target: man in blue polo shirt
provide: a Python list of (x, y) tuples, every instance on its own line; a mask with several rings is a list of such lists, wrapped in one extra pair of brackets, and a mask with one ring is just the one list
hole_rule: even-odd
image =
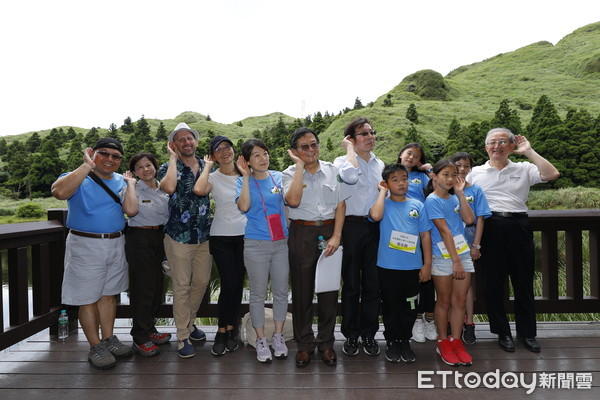
[[(84, 163), (75, 170), (61, 175), (54, 183), (51, 188), (53, 196), (60, 200), (68, 200), (69, 211), (66, 225), (70, 230), (66, 242), (62, 296), (63, 304), (79, 306), (79, 320), (90, 346), (88, 360), (95, 368), (106, 369), (114, 366), (117, 358), (129, 356), (132, 352), (131, 347), (121, 343), (113, 333), (116, 310), (116, 295), (126, 290), (128, 286), (128, 266), (126, 261), (124, 248), (125, 238), (123, 232), (125, 225), (124, 212), (131, 216), (137, 214), (137, 200), (135, 194), (135, 180), (129, 172), (124, 175), (117, 174), (123, 154), (123, 148), (117, 140), (112, 138), (103, 138), (98, 141), (93, 148), (87, 148), (84, 152)], [(120, 194), (127, 185), (129, 189), (123, 199)], [(101, 331), (102, 339), (99, 334), (98, 327)]]

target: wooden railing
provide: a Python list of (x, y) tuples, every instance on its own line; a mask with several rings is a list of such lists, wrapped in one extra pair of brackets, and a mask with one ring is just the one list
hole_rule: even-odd
[[(60, 294), (62, 281), (65, 241), (67, 230), (64, 226), (67, 213), (66, 209), (55, 209), (48, 212), (48, 221), (5, 225), (0, 225), (0, 250), (8, 250), (9, 327), (3, 324), (4, 316), (2, 298), (0, 298), (0, 351), (50, 327), (51, 336), (57, 333), (57, 319), (61, 306)], [(530, 220), (533, 230), (541, 233), (541, 266), (543, 295), (536, 298), (536, 312), (541, 313), (600, 313), (600, 209), (587, 210), (564, 210), (530, 211)], [(565, 246), (566, 294), (559, 297), (559, 277), (558, 232), (565, 231)], [(589, 232), (589, 265), (590, 277), (589, 296), (584, 296), (583, 265), (583, 231)], [(198, 317), (217, 317), (217, 305), (210, 301), (207, 293), (198, 312)], [(128, 304), (118, 304), (117, 318), (131, 318), (131, 310)], [(160, 317), (172, 317), (172, 304), (163, 304), (159, 312)], [(70, 317), (71, 329), (77, 329), (76, 309), (71, 308)], [(33, 315), (29, 315), (28, 283), (31, 279)], [(475, 301), (475, 313), (485, 313), (483, 301)], [(476, 299), (482, 299), (482, 284), (476, 284)], [(507, 310), (513, 311), (513, 302), (507, 295)], [(248, 312), (248, 304), (242, 304), (242, 313)], [(31, 277), (28, 276), (28, 263), (31, 263)]]

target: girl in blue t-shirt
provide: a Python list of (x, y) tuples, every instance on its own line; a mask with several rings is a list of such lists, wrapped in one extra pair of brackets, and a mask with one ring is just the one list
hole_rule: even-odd
[(258, 362), (269, 362), (272, 358), (265, 332), (265, 316), (264, 307), (268, 282), (270, 275), (273, 298), (273, 317), (275, 324), (275, 330), (271, 344), (276, 358), (286, 358), (288, 353), (283, 333), (283, 329), (286, 318), (288, 302), (288, 280), (289, 268), (287, 238), (288, 232), (284, 212), (281, 172), (269, 170), (269, 150), (261, 140), (251, 139), (242, 144), (241, 155), (237, 161), (237, 166), (242, 175), (238, 180), (236, 191), (236, 200), (239, 210), (246, 213), (247, 220), (244, 243), (244, 261), (248, 275), (250, 290), (249, 306), (252, 325), (257, 334), (256, 349)]
[[(480, 249), (480, 245), (484, 227), (484, 219), (492, 215), (486, 198), (481, 188), (477, 185), (472, 185), (466, 182), (464, 193), (468, 202), (474, 213), (475, 219), (475, 224), (465, 226), (465, 238), (470, 247), (470, 254), (473, 262), (477, 261), (481, 256)], [(463, 327), (462, 339), (465, 344), (473, 344), (476, 342), (475, 327), (473, 320), (473, 305), (474, 301), (472, 284), (467, 295), (465, 321)], [(458, 170), (458, 176), (465, 180), (473, 165), (473, 159), (467, 152), (457, 152), (451, 156), (450, 160), (455, 164)]]
[[(464, 194), (465, 181), (458, 176), (458, 169), (450, 160), (444, 159), (435, 164), (427, 190), (428, 196), (425, 202), (426, 211), (433, 224), (431, 232), (433, 252), (432, 274), (437, 295), (437, 299), (434, 313), (437, 327), (438, 339), (436, 350), (446, 364), (454, 366), (472, 364), (472, 358), (466, 351), (459, 337), (461, 336), (465, 311), (466, 296), (471, 283), (471, 274), (474, 270), (469, 251), (469, 247), (464, 237), (464, 224), (471, 225), (474, 221), (474, 215)], [(452, 335), (447, 336), (448, 315), (451, 308), (450, 321)]]
[[(406, 197), (415, 199), (423, 203), (425, 202), (425, 190), (429, 180), (428, 172), (432, 169), (431, 164), (427, 163), (425, 153), (423, 148), (419, 143), (413, 142), (405, 145), (401, 150), (398, 156), (397, 162), (405, 167), (408, 171), (408, 186)], [(432, 279), (419, 284), (419, 300), (417, 308), (418, 313), (415, 322), (413, 326), (412, 337), (414, 341), (423, 343), (427, 340), (437, 340), (437, 335), (434, 318), (435, 297), (434, 284)]]

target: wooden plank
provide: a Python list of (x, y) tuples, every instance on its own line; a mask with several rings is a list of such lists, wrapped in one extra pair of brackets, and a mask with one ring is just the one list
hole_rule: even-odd
[(27, 247), (20, 247), (8, 250), (9, 298), (9, 322), (11, 326), (17, 326), (25, 323), (29, 321), (28, 308), (28, 291), (27, 268)]

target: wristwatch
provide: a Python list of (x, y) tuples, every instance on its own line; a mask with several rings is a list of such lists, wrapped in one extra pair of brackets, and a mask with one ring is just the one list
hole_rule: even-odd
[(481, 245), (477, 244), (472, 244), (472, 246), (476, 248), (478, 250), (482, 249), (481, 248)]

